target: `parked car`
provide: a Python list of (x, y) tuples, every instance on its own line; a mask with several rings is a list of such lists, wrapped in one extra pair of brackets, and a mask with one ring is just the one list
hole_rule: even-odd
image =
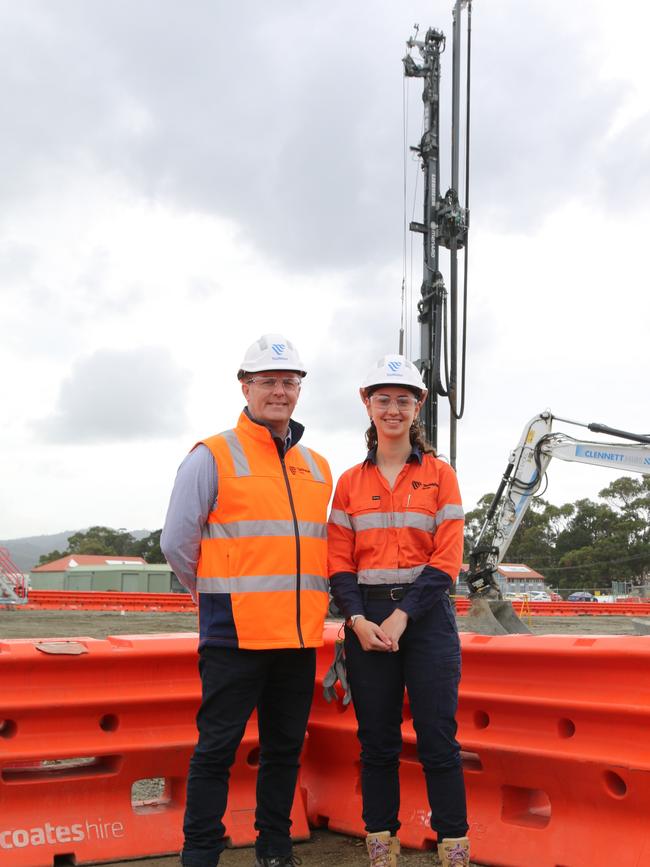
[(597, 598), (589, 592), (585, 591), (578, 591), (570, 594), (567, 601), (572, 602), (598, 602)]
[(550, 595), (545, 591), (534, 590), (529, 592), (530, 601), (537, 602), (548, 602), (552, 601)]

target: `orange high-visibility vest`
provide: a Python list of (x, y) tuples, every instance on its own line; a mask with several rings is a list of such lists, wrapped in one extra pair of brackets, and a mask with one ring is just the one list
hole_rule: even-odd
[[(329, 466), (323, 457), (299, 443), (291, 447), (281, 459), (269, 430), (242, 413), (235, 429), (203, 440), (214, 456), (218, 477), (217, 503), (204, 526), (197, 572), (202, 642), (231, 645), (244, 649), (319, 647), (323, 642), (323, 625), (328, 605), (326, 537), (327, 508), (332, 488)], [(220, 611), (226, 610), (233, 623), (212, 625), (203, 622), (213, 600), (206, 598), (213, 594), (228, 594), (229, 600), (220, 599)]]
[(337, 484), (328, 526), (329, 555), (329, 576), (339, 572), (356, 572), (358, 584), (408, 584), (414, 582), (425, 566), (429, 565), (449, 575), (452, 583), (457, 579), (462, 560), (464, 515), (455, 472), (449, 465), (430, 454), (423, 454), (421, 464), (417, 459), (407, 462), (397, 478), (392, 490), (373, 462), (367, 460), (345, 472)]

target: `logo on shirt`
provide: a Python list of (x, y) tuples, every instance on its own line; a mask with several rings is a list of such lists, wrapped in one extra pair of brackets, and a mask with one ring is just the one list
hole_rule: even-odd
[(310, 474), (310, 470), (306, 468), (302, 467), (290, 466), (289, 464), (288, 468), (292, 475), (299, 473), (303, 475)]
[(429, 483), (423, 483), (419, 481), (412, 481), (412, 486), (415, 491), (421, 488), (425, 490), (429, 489), (433, 487), (439, 487), (438, 483), (433, 482)]
[(379, 495), (374, 495), (370, 498), (374, 501), (379, 501), (381, 498), (381, 496)]

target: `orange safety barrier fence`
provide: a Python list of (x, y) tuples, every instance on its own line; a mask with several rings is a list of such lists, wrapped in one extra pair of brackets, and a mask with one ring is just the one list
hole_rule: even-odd
[[(200, 698), (195, 634), (72, 639), (0, 641), (0, 864), (4, 867), (51, 867), (55, 863), (77, 864), (127, 859), (179, 851), (182, 841), (181, 829), (189, 759), (196, 740), (195, 715)], [(231, 845), (252, 845), (256, 835), (253, 827), (258, 746), (257, 725), (254, 719), (249, 722), (231, 774), (230, 795), (225, 821)], [(304, 803), (297, 789), (292, 816), (294, 837), (307, 838), (309, 833)]]
[[(477, 862), (505, 867), (603, 867), (615, 857), (617, 867), (650, 865), (650, 836), (646, 833), (650, 786), (650, 637), (502, 636), (462, 635), (463, 669), (458, 717), (467, 789), (473, 853)], [(50, 867), (54, 863), (83, 863), (141, 857), (177, 851), (181, 843), (181, 826), (188, 762), (196, 737), (194, 722), (200, 688), (196, 667), (196, 635), (115, 636), (104, 641), (89, 639), (0, 641), (0, 863), (4, 867)], [(339, 623), (326, 626), (326, 646), (318, 652), (317, 685), (300, 779), (303, 794), (294, 800), (294, 830), (297, 837), (308, 837), (307, 816), (314, 825), (363, 836), (355, 712), (324, 702), (320, 685), (331, 660)], [(415, 736), (407, 700), (403, 728), (401, 838), (406, 846), (433, 846), (423, 777), (417, 759)], [(234, 845), (252, 843), (257, 735), (254, 719), (248, 727), (233, 770), (226, 825)]]
[[(567, 617), (588, 615), (589, 616), (650, 616), (650, 602), (623, 600), (612, 603), (580, 602), (537, 602), (530, 600), (513, 600), (512, 604), (515, 611), (520, 614), (523, 609), (526, 615), (539, 616), (554, 616)], [(466, 597), (455, 597), (456, 612), (461, 616), (465, 615), (469, 609), (470, 603)]]
[[(20, 608), (95, 610), (158, 611), (182, 612), (195, 610), (195, 604), (188, 593), (158, 593), (103, 591), (74, 591), (30, 590), (29, 603)], [(539, 616), (601, 616), (605, 615), (628, 616), (650, 616), (650, 603), (639, 599), (621, 599), (614, 603), (564, 602), (540, 602), (516, 600), (511, 603), (518, 614), (524, 605), (526, 615)], [(466, 597), (455, 597), (456, 612), (461, 616), (468, 612), (469, 602)]]
[[(593, 637), (516, 635), (493, 637), (462, 634), (463, 668), (458, 717), (467, 791), (473, 859), (484, 864), (511, 867), (598, 867), (614, 863), (619, 867), (639, 867), (650, 863), (650, 836), (647, 831), (650, 794), (650, 638), (635, 636)], [(308, 815), (313, 825), (362, 836), (359, 752), (354, 711), (325, 703), (320, 685), (330, 663), (338, 624), (326, 627), (326, 647), (319, 653), (317, 686), (302, 777), (307, 797)], [(424, 780), (417, 759), (416, 740), (407, 699), (404, 710), (404, 745), (401, 767), (402, 798), (400, 839), (408, 846), (427, 848), (433, 845)]]
[(28, 604), (22, 607), (27, 609), (78, 610), (168, 611), (174, 612), (196, 611), (196, 606), (189, 593), (162, 593), (102, 591), (70, 591), (30, 590)]

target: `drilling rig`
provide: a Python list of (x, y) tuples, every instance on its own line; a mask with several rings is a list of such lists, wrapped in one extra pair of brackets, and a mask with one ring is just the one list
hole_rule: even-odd
[[(464, 413), (468, 242), (469, 218), (469, 145), (471, 34), (471, 0), (456, 0), (453, 9), (451, 184), (443, 196), (441, 189), (440, 103), (441, 57), (447, 43), (442, 31), (430, 27), (422, 40), (417, 39), (418, 31), (407, 42), (408, 53), (403, 59), (405, 77), (423, 79), (423, 99), (424, 110), (423, 133), (419, 145), (411, 148), (419, 157), (424, 177), (423, 222), (411, 221), (409, 230), (423, 235), (423, 275), (418, 312), (420, 328), (420, 358), (416, 360), (429, 392), (428, 400), (423, 405), (421, 417), (428, 439), (437, 450), (438, 444), (438, 397), (447, 398), (450, 412), (450, 462), (455, 468), (457, 447), (456, 439), (457, 423)], [(464, 204), (460, 203), (460, 170), (461, 115), (460, 104), (461, 78), (461, 14), (464, 9), (467, 15), (467, 31), (466, 44), (467, 62), (466, 75)], [(460, 378), (458, 359), (459, 327), (459, 252), (464, 252)], [(449, 250), (449, 292), (445, 286), (441, 268), (441, 247)], [(415, 49), (421, 55), (418, 63), (411, 54)]]

